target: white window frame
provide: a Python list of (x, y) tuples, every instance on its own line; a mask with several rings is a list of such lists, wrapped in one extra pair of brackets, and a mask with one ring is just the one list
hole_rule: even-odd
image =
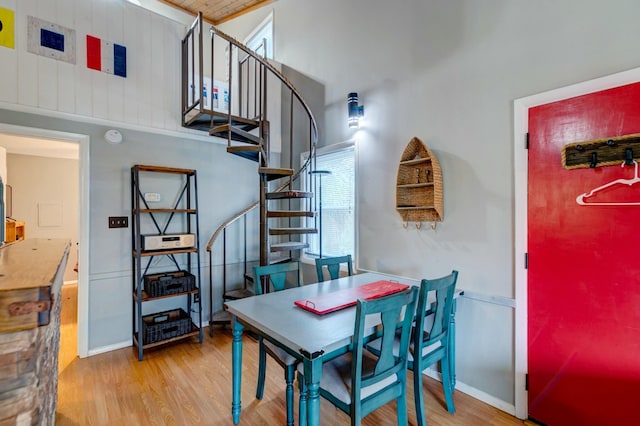
[[(358, 250), (358, 204), (357, 199), (358, 187), (357, 183), (358, 169), (358, 156), (356, 140), (349, 140), (320, 148), (317, 149), (316, 156), (320, 156), (347, 149), (353, 149), (354, 163), (354, 173), (353, 180), (354, 184), (353, 203), (353, 236), (354, 242), (352, 255), (354, 266), (355, 267)], [(306, 249), (302, 251), (301, 257), (302, 263), (315, 264), (315, 260), (319, 256), (309, 254)], [(309, 151), (301, 153), (301, 164), (304, 164), (309, 155)], [(306, 188), (308, 176), (306, 173), (302, 178), (304, 187)], [(341, 266), (341, 270), (346, 268), (345, 266)], [(324, 175), (323, 180), (329, 177)], [(328, 256), (333, 254), (322, 254)]]
[(271, 12), (259, 25), (254, 28), (249, 35), (245, 38), (244, 43), (245, 45), (255, 51), (256, 47), (260, 45), (263, 39), (267, 39), (267, 52), (266, 57), (269, 59), (274, 59), (274, 27), (273, 12)]

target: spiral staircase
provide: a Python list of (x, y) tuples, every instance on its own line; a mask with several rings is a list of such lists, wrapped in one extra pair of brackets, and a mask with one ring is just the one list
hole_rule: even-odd
[[(182, 126), (208, 132), (211, 136), (226, 139), (228, 153), (255, 162), (259, 177), (258, 200), (225, 220), (213, 233), (206, 247), (209, 254), (209, 296), (210, 325), (228, 323), (229, 319), (222, 307), (223, 301), (252, 295), (252, 281), (251, 266), (255, 264), (265, 265), (299, 258), (301, 251), (308, 246), (303, 235), (317, 233), (313, 197), (315, 152), (318, 134), (316, 121), (309, 107), (293, 84), (260, 51), (266, 52), (266, 44), (255, 51), (214, 27), (203, 28), (202, 14), (198, 15), (182, 42)], [(227, 260), (229, 246), (244, 252), (240, 274)], [(295, 165), (293, 146), (305, 146), (310, 155), (303, 164)], [(273, 137), (279, 138), (281, 151), (278, 155), (272, 151)], [(227, 235), (234, 227), (241, 228), (241, 232), (233, 230), (233, 242), (228, 242)], [(251, 239), (255, 233), (246, 230), (255, 227), (259, 229), (257, 242)], [(301, 187), (303, 174), (307, 174), (306, 188)], [(215, 73), (221, 69), (224, 78), (217, 79)], [(282, 158), (288, 158), (288, 164), (280, 164)], [(223, 85), (216, 87), (216, 81), (224, 81)], [(221, 58), (225, 65), (216, 67)]]

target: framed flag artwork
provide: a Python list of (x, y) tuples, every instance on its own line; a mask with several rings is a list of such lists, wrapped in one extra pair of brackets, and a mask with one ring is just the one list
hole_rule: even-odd
[(27, 25), (27, 50), (31, 53), (74, 64), (76, 63), (76, 45), (75, 30), (71, 29), (30, 16), (28, 16)]
[(108, 41), (89, 35), (86, 36), (87, 50), (87, 67), (96, 70), (126, 78), (127, 74), (126, 47), (119, 44)]

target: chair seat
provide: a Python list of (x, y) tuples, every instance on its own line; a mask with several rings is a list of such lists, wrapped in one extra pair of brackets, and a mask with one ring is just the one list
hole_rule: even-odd
[(269, 355), (273, 357), (276, 362), (280, 365), (284, 367), (295, 364), (299, 361), (297, 359), (284, 350), (267, 340), (263, 340), (265, 350)]
[[(422, 348), (422, 355), (423, 357), (430, 353), (438, 348), (442, 347), (441, 341), (437, 341), (430, 345)], [(367, 344), (367, 347), (375, 353), (380, 351), (381, 339), (375, 339)], [(397, 335), (394, 344), (393, 352), (396, 357), (399, 351), (400, 340), (400, 336)], [(412, 363), (414, 359), (413, 355), (414, 351), (414, 344), (412, 341), (410, 344), (408, 356), (408, 362)], [(425, 333), (427, 338), (429, 333)]]
[[(422, 356), (425, 357), (426, 355), (443, 346), (440, 341), (438, 341), (428, 346), (423, 347), (422, 352)], [(413, 361), (413, 351), (414, 353), (413, 345), (411, 345), (409, 354), (408, 359), (409, 361)]]
[[(323, 365), (323, 371), (320, 386), (321, 389), (331, 394), (339, 400), (348, 405), (351, 404), (351, 386), (352, 382), (351, 375), (352, 353), (347, 353), (328, 362)], [(387, 378), (373, 385), (363, 387), (361, 391), (361, 399), (364, 400), (369, 396), (391, 384), (399, 380), (397, 375), (393, 374)], [(363, 355), (363, 378), (373, 374), (376, 363), (375, 359), (371, 356), (367, 356), (365, 351)], [(303, 364), (299, 364), (297, 369), (301, 376), (304, 372)]]

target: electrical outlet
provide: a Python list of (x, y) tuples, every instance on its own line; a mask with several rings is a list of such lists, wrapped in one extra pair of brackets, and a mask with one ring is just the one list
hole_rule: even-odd
[(110, 216), (108, 219), (108, 227), (111, 228), (127, 228), (128, 226), (128, 217), (126, 216)]
[(194, 293), (193, 296), (193, 303), (199, 303), (200, 301), (200, 294), (198, 293)]

